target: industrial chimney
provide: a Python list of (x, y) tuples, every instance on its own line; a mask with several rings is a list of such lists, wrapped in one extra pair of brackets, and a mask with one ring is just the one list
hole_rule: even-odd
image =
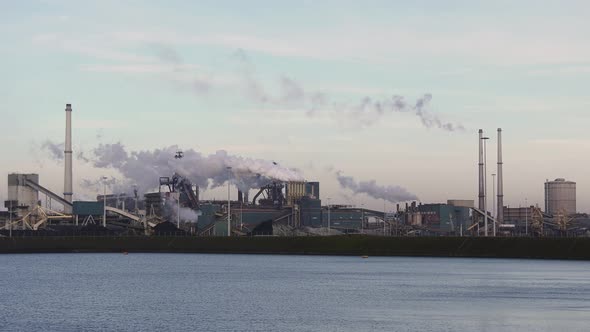
[(483, 140), (483, 130), (479, 128), (479, 209), (484, 212), (485, 206), (485, 201), (484, 168), (484, 163)]
[[(64, 161), (65, 159), (64, 168), (64, 199), (71, 203), (73, 194), (72, 181), (72, 143), (71, 120), (71, 115), (72, 111), (71, 104), (66, 104), (66, 127), (65, 142)], [(71, 207), (67, 206), (64, 206), (64, 213), (72, 213)]]
[(502, 129), (498, 128), (498, 138), (497, 146), (498, 144), (497, 171), (498, 176), (497, 181), (498, 181), (497, 188), (497, 214), (496, 219), (498, 224), (501, 225), (504, 223), (503, 196), (504, 198), (503, 191), (503, 171), (502, 148)]

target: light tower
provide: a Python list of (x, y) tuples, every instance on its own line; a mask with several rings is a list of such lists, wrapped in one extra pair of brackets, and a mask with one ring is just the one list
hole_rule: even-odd
[(497, 206), (496, 217), (497, 223), (501, 226), (504, 222), (503, 197), (504, 199), (503, 190), (503, 169), (502, 146), (502, 129), (498, 127), (498, 140), (497, 145), (498, 145), (497, 178), (498, 183), (497, 184)]

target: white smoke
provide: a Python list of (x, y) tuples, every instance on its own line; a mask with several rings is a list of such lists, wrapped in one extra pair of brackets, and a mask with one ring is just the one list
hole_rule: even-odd
[[(382, 118), (388, 114), (399, 112), (408, 112), (418, 117), (422, 125), (427, 128), (436, 128), (448, 131), (463, 131), (465, 127), (461, 124), (443, 121), (439, 116), (431, 111), (429, 104), (433, 96), (427, 92), (413, 103), (408, 103), (403, 96), (393, 95), (387, 98), (378, 99), (367, 96), (362, 98), (356, 103), (345, 102), (331, 98), (326, 92), (309, 90), (287, 75), (281, 75), (271, 89), (266, 89), (261, 80), (257, 77), (255, 66), (244, 50), (238, 49), (230, 57), (238, 64), (235, 74), (238, 84), (235, 88), (247, 99), (257, 104), (283, 109), (288, 108), (303, 109), (311, 118), (329, 110), (332, 120), (340, 122), (344, 119), (361, 126), (371, 126), (377, 124)], [(156, 48), (156, 54), (161, 61), (170, 66), (172, 72), (186, 76), (193, 77), (184, 86), (200, 96), (218, 90), (227, 92), (227, 86), (223, 86), (212, 77), (197, 77), (185, 63), (181, 56), (174, 49), (161, 45)]]
[(41, 148), (42, 150), (46, 150), (49, 154), (52, 159), (57, 160), (63, 160), (64, 158), (64, 152), (65, 146), (63, 142), (61, 143), (56, 143), (50, 140), (47, 140), (42, 143)]
[(169, 211), (172, 215), (171, 216), (173, 220), (176, 220), (177, 216), (180, 216), (180, 220), (184, 222), (197, 223), (200, 215), (200, 212), (184, 207), (179, 207), (176, 198), (169, 197), (166, 201)]
[[(57, 143), (47, 138), (41, 145), (41, 150), (45, 152), (53, 160), (57, 161), (61, 161), (64, 159), (64, 155), (65, 143)], [(81, 160), (79, 161), (89, 162), (89, 159), (85, 157), (85, 152), (81, 150), (76, 152), (76, 159)]]
[(405, 188), (398, 186), (383, 186), (377, 185), (375, 180), (357, 182), (353, 177), (341, 175), (341, 171), (337, 171), (336, 174), (339, 184), (344, 188), (351, 190), (353, 193), (358, 194), (363, 193), (377, 199), (383, 199), (393, 203), (415, 200), (418, 200), (417, 196), (411, 193)]
[(183, 157), (179, 159), (173, 158), (179, 149), (176, 145), (160, 149), (128, 152), (120, 142), (112, 144), (100, 144), (93, 152), (94, 156), (90, 158), (93, 165), (98, 168), (108, 168), (117, 170), (123, 176), (122, 184), (135, 185), (142, 191), (152, 190), (159, 186), (159, 177), (178, 174), (186, 178), (203, 189), (221, 186), (230, 179), (240, 190), (245, 191), (265, 185), (272, 181), (303, 181), (304, 179), (300, 171), (280, 166), (274, 162), (260, 159), (254, 159), (231, 155), (222, 150), (210, 155), (204, 155), (192, 149), (183, 151)]
[(463, 125), (441, 120), (439, 116), (434, 113), (428, 108), (433, 95), (428, 93), (419, 98), (412, 104), (408, 103), (403, 96), (396, 95), (383, 99), (376, 99), (369, 97), (363, 97), (356, 105), (333, 100), (326, 93), (319, 91), (310, 91), (306, 89), (295, 80), (284, 75), (279, 78), (277, 86), (278, 93), (274, 95), (265, 90), (262, 84), (255, 78), (253, 65), (243, 50), (237, 50), (233, 56), (242, 64), (241, 74), (245, 87), (244, 91), (249, 98), (257, 102), (278, 107), (302, 107), (306, 109), (309, 116), (316, 116), (324, 110), (332, 110), (337, 112), (335, 119), (341, 120), (343, 117), (362, 125), (369, 126), (379, 122), (382, 117), (390, 113), (403, 112), (411, 113), (418, 117), (425, 128), (436, 128), (448, 131), (461, 131), (465, 129)]
[(375, 100), (369, 97), (363, 98), (359, 104), (355, 107), (353, 112), (349, 112), (349, 116), (366, 125), (371, 125), (376, 122), (384, 115), (388, 113), (403, 112), (412, 113), (418, 117), (425, 128), (437, 128), (449, 131), (461, 131), (465, 130), (464, 126), (460, 124), (456, 124), (442, 121), (439, 116), (431, 112), (428, 107), (432, 98), (432, 94), (424, 94), (422, 97), (418, 98), (414, 104), (409, 104), (403, 96), (394, 95), (389, 98), (379, 100)]
[(127, 181), (122, 181), (117, 178), (111, 176), (105, 178), (101, 177), (94, 179), (82, 179), (81, 183), (81, 187), (98, 193), (102, 193), (105, 187), (107, 188), (109, 193), (122, 193), (129, 194), (133, 191), (129, 190), (132, 189)]

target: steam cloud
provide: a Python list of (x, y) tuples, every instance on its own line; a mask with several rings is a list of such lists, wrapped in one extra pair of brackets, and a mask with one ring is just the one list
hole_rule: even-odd
[(259, 102), (279, 107), (303, 107), (307, 109), (307, 114), (312, 117), (318, 115), (322, 110), (329, 109), (337, 111), (337, 118), (346, 117), (360, 124), (368, 126), (377, 123), (380, 118), (388, 113), (403, 112), (412, 113), (418, 117), (425, 128), (437, 128), (447, 131), (461, 131), (465, 129), (463, 125), (442, 121), (440, 117), (429, 110), (429, 105), (432, 99), (432, 95), (428, 93), (419, 98), (412, 104), (408, 103), (403, 96), (395, 95), (385, 99), (377, 100), (367, 96), (363, 98), (355, 106), (336, 101), (332, 101), (328, 95), (320, 91), (313, 91), (309, 92), (295, 80), (286, 76), (280, 76), (278, 83), (278, 95), (274, 96), (265, 90), (262, 85), (255, 77), (253, 73), (253, 65), (243, 50), (239, 50), (233, 55), (243, 65), (242, 73), (245, 85), (245, 93), (252, 99)]
[(176, 216), (179, 215), (181, 221), (193, 223), (197, 223), (200, 213), (196, 211), (186, 207), (178, 207), (177, 200), (171, 197), (167, 199), (166, 203), (172, 215), (172, 219), (176, 219)]
[[(301, 171), (281, 166), (272, 161), (248, 158), (232, 155), (222, 150), (207, 156), (191, 149), (183, 151), (184, 155), (181, 159), (173, 158), (179, 149), (176, 145), (160, 149), (140, 151), (128, 151), (121, 142), (112, 144), (101, 144), (89, 153), (81, 151), (76, 153), (77, 160), (88, 163), (97, 168), (108, 169), (115, 169), (121, 174), (123, 179), (112, 177), (105, 179), (84, 179), (81, 183), (82, 187), (100, 191), (105, 183), (113, 192), (130, 193), (133, 186), (137, 186), (141, 190), (145, 191), (157, 188), (159, 184), (159, 177), (178, 174), (188, 179), (202, 189), (213, 188), (223, 185), (231, 174), (231, 182), (244, 192), (253, 188), (258, 188), (274, 181), (304, 181)], [(48, 140), (43, 143), (41, 147), (53, 160), (59, 161), (64, 160), (63, 145)]]
[(65, 146), (64, 143), (56, 143), (50, 140), (46, 140), (41, 146), (42, 149), (47, 151), (50, 155), (52, 159), (57, 160), (63, 160), (64, 158), (64, 150)]
[(375, 180), (357, 182), (353, 177), (341, 175), (341, 171), (336, 172), (337, 179), (341, 186), (342, 187), (350, 190), (357, 194), (363, 193), (377, 199), (383, 199), (393, 203), (415, 200), (418, 200), (417, 196), (409, 192), (405, 188), (398, 186), (383, 186), (377, 185)]
[[(413, 114), (418, 117), (422, 125), (427, 128), (436, 128), (451, 132), (465, 130), (462, 124), (443, 121), (439, 116), (430, 110), (429, 105), (432, 99), (432, 95), (428, 93), (419, 98), (413, 103), (407, 102), (403, 96), (395, 95), (382, 99), (377, 99), (366, 96), (355, 103), (350, 103), (334, 100), (327, 94), (321, 91), (311, 91), (305, 88), (294, 79), (285, 75), (280, 76), (276, 84), (273, 88), (274, 94), (268, 91), (257, 77), (254, 65), (244, 50), (238, 49), (231, 57), (238, 63), (237, 76), (239, 83), (238, 89), (245, 97), (255, 103), (280, 108), (301, 108), (306, 110), (306, 114), (312, 117), (319, 115), (322, 111), (333, 111), (333, 120), (347, 119), (354, 123), (364, 126), (370, 126), (376, 124), (384, 116), (392, 113), (405, 112)], [(190, 66), (185, 65), (183, 59), (174, 49), (163, 46), (159, 46), (156, 50), (159, 60), (171, 66), (172, 72), (189, 74)], [(199, 95), (209, 93), (216, 87), (223, 88), (211, 77), (199, 77), (189, 80), (190, 90)]]
[(133, 185), (137, 185), (141, 190), (150, 190), (158, 187), (159, 176), (171, 176), (176, 173), (188, 179), (193, 183), (204, 189), (217, 187), (223, 185), (231, 175), (231, 180), (240, 190), (245, 191), (265, 185), (272, 181), (303, 181), (303, 176), (299, 171), (281, 166), (271, 161), (247, 158), (231, 155), (222, 150), (210, 155), (206, 156), (192, 149), (183, 151), (184, 157), (180, 159), (174, 159), (175, 154), (178, 150), (178, 146), (172, 146), (161, 149), (128, 152), (120, 142), (113, 144), (100, 144), (93, 152), (94, 156), (90, 158), (93, 165), (98, 168), (109, 168), (117, 170), (126, 179), (119, 183), (120, 186), (129, 188)]

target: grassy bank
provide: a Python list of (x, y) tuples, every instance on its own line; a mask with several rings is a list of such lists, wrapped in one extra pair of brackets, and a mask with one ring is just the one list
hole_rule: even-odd
[(470, 238), (448, 237), (420, 237), (404, 238), (356, 236), (315, 237), (234, 237), (230, 238), (220, 237), (199, 238), (191, 237), (38, 237), (0, 238), (0, 253), (44, 253), (67, 252), (123, 252), (221, 253), (268, 254), (352, 255), (387, 256), (417, 256), (462, 257), (528, 258), (551, 259), (575, 259), (586, 260), (590, 259), (590, 239), (586, 238)]

